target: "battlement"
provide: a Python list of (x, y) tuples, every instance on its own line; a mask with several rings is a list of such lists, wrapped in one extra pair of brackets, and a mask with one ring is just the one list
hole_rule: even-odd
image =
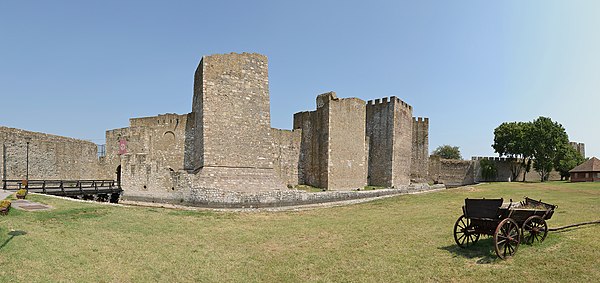
[(413, 122), (415, 123), (424, 124), (428, 125), (429, 123), (429, 118), (425, 117), (413, 117)]
[[(470, 159), (473, 161), (487, 160), (494, 161), (511, 161), (516, 160), (512, 158), (500, 157), (488, 157), (474, 156)], [(517, 161), (521, 159), (516, 159)]]
[(379, 105), (381, 105), (396, 104), (401, 105), (402, 108), (407, 109), (412, 112), (412, 106), (395, 96), (390, 96), (392, 97), (385, 97), (380, 99), (370, 100), (367, 103), (367, 107)]
[(132, 118), (129, 119), (130, 123), (130, 127), (152, 126), (163, 125), (178, 124), (180, 121), (185, 120), (188, 114), (184, 114), (180, 115), (175, 113), (167, 113), (165, 114), (161, 114), (157, 116), (146, 117)]

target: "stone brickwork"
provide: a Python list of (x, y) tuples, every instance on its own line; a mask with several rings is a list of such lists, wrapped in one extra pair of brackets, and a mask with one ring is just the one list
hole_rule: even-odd
[(280, 180), (284, 181), (289, 188), (299, 184), (299, 164), (302, 130), (298, 129), (290, 131), (291, 130), (272, 129), (273, 145), (274, 152), (273, 157), (275, 170)]
[(268, 79), (268, 65), (266, 56), (258, 54), (232, 54), (204, 56), (201, 61), (196, 72), (194, 87), (193, 111), (195, 115), (196, 129), (194, 133), (195, 138), (196, 164), (196, 169), (207, 166), (226, 167), (274, 168), (271, 155), (272, 145), (270, 121), (270, 105)]
[(413, 118), (412, 135), (412, 148), (411, 171), (411, 179), (417, 182), (423, 182), (431, 174), (428, 172), (429, 168), (429, 119), (427, 118)]
[(434, 183), (442, 183), (450, 187), (455, 187), (475, 183), (474, 175), (475, 169), (475, 162), (468, 160), (458, 160), (442, 159), (438, 156), (430, 156), (429, 161), (429, 178), (431, 178)]
[[(152, 117), (136, 118), (130, 119), (130, 127), (106, 131), (106, 153), (105, 162), (108, 171), (116, 172), (120, 167), (121, 173), (121, 185), (130, 193), (141, 191), (157, 192), (174, 190), (174, 184), (171, 176), (172, 172), (185, 169), (184, 163), (186, 146), (189, 124), (193, 124), (193, 117), (189, 114), (180, 115), (176, 114), (165, 114)], [(124, 145), (120, 153), (118, 147)]]
[(366, 111), (365, 102), (357, 98), (338, 99), (334, 91), (317, 96), (317, 110), (310, 112), (303, 112), (294, 114), (294, 128), (302, 130), (303, 135), (301, 148), (300, 167), (303, 172), (302, 179), (304, 184), (333, 190), (361, 188), (367, 185), (367, 151), (365, 127)]
[(193, 159), (187, 163), (193, 166), (192, 176), (186, 176), (193, 188), (212, 189), (216, 188), (240, 191), (257, 191), (284, 188), (283, 181), (278, 178), (274, 168), (272, 130), (270, 126), (270, 106), (268, 82), (268, 67), (267, 56), (247, 53), (239, 54), (232, 53), (207, 56), (202, 58), (195, 75), (193, 106), (194, 127), (191, 133), (193, 145), (186, 154)]
[(127, 200), (143, 202), (166, 203), (178, 205), (184, 205), (217, 208), (255, 208), (276, 207), (302, 205), (322, 203), (388, 196), (439, 190), (445, 189), (444, 185), (412, 184), (409, 186), (402, 186), (398, 188), (388, 189), (382, 189), (366, 191), (337, 191), (315, 192), (307, 192), (300, 190), (274, 190), (248, 193), (215, 189), (200, 189), (190, 188), (170, 194), (158, 193), (149, 194), (149, 193), (130, 196)]
[(0, 175), (2, 179), (13, 180), (21, 180), (26, 178), (27, 172), (27, 141), (29, 141), (29, 180), (40, 179), (71, 180), (84, 179), (113, 179), (113, 175), (101, 169), (101, 164), (97, 156), (97, 145), (91, 142), (47, 134), (0, 126), (0, 161)]
[(396, 97), (392, 96), (388, 102), (388, 98), (379, 99), (368, 101), (366, 111), (367, 111), (366, 126), (367, 135), (369, 142), (369, 149), (368, 184), (373, 186), (396, 187), (410, 183), (410, 174), (411, 164), (413, 124), (412, 115), (412, 107)]

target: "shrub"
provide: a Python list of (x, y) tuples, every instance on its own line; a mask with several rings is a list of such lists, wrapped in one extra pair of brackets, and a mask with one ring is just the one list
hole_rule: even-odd
[(25, 189), (20, 189), (15, 193), (18, 195), (22, 195), (22, 196), (27, 194), (27, 190)]
[(4, 209), (10, 207), (11, 203), (11, 201), (7, 200), (4, 200), (0, 201), (0, 209)]

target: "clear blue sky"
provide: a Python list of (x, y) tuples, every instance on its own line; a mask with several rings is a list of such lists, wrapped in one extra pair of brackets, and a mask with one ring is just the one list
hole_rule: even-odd
[(336, 91), (339, 97), (358, 97), (365, 100), (396, 95), (414, 106), (414, 115), (430, 117), (430, 150), (441, 144), (458, 145), (466, 158), (475, 155), (492, 155), (493, 129), (504, 121), (530, 121), (542, 114), (562, 123), (572, 140), (586, 143), (588, 156), (600, 156), (600, 132), (597, 128), (600, 99), (600, 1), (274, 1), (20, 1), (0, 0), (0, 125), (85, 139), (104, 144), (104, 130), (128, 126), (128, 119), (165, 113), (187, 113), (191, 111), (194, 71), (202, 55), (235, 52), (257, 52), (269, 56), (272, 127), (291, 128), (293, 112), (315, 109), (315, 95), (328, 91)]

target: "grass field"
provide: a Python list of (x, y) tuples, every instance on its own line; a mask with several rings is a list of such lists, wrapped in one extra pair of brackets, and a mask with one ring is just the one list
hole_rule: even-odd
[[(232, 281), (245, 282), (302, 282), (307, 281), (334, 282), (391, 282), (440, 281), (444, 282), (537, 281), (591, 282), (600, 279), (600, 225), (576, 228), (559, 232), (550, 232), (545, 242), (534, 246), (521, 245), (514, 258), (499, 261), (495, 256), (491, 239), (484, 238), (474, 247), (464, 251), (455, 245), (452, 234), (453, 224), (460, 214), (465, 197), (502, 197), (517, 201), (527, 196), (560, 206), (549, 223), (550, 227), (600, 219), (600, 184), (553, 183), (500, 183), (415, 195), (400, 196), (356, 205), (291, 212), (231, 212), (189, 211), (136, 207), (124, 207), (78, 202), (32, 195), (28, 199), (50, 204), (57, 209), (47, 212), (26, 212), (12, 209), (8, 216), (0, 217), (0, 282), (37, 282), (60, 281), (89, 282), (201, 282), (205, 281), (218, 282)], [(27, 234), (21, 235), (11, 230), (22, 231)]]

